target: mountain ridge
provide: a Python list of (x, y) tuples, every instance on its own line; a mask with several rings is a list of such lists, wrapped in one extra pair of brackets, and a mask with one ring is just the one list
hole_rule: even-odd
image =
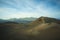
[(32, 25), (32, 24), (35, 25), (43, 23), (56, 23), (60, 24), (60, 20), (55, 18), (45, 17), (41, 16), (43, 17), (41, 17), (34, 21), (29, 24)]

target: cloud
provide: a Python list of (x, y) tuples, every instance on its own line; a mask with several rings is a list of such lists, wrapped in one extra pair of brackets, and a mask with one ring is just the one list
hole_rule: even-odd
[(8, 18), (17, 17), (15, 18), (24, 17), (36, 17), (45, 16), (56, 17), (54, 16), (58, 17), (59, 16), (56, 16), (60, 14), (60, 1), (58, 0), (0, 0), (0, 18)]

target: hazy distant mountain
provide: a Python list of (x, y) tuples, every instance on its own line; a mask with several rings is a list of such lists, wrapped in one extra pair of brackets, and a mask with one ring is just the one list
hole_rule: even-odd
[(0, 23), (8, 22), (8, 20), (6, 20), (0, 19)]
[(14, 18), (8, 19), (12, 21), (17, 20), (22, 20), (33, 21), (37, 19), (38, 18), (29, 17), (31, 18)]
[(16, 19), (18, 18), (13, 18), (6, 20), (0, 19), (0, 23), (8, 22), (12, 22), (23, 23), (30, 23), (32, 21), (36, 20), (38, 18), (34, 18), (33, 17), (29, 18), (20, 18)]

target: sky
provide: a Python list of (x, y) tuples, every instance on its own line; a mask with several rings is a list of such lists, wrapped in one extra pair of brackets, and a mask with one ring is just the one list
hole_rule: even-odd
[(47, 17), (60, 18), (60, 0), (0, 0), (0, 19), (4, 19), (15, 18), (19, 18), (32, 17), (38, 17), (36, 18), (43, 16)]

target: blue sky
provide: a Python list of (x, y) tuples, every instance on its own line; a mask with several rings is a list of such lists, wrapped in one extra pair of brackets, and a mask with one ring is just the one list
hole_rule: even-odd
[(3, 19), (14, 18), (18, 18), (31, 17), (37, 17), (44, 16), (49, 17), (60, 18), (60, 0), (0, 0), (0, 20), (2, 18)]

